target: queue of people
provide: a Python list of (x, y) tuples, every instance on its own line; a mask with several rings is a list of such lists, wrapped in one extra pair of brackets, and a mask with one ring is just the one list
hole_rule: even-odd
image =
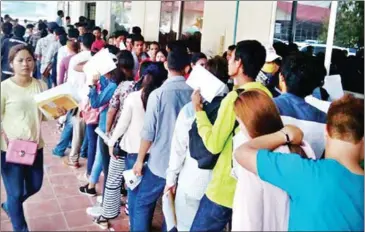
[[(24, 38), (25, 28), (19, 25), (10, 30), (13, 35), (3, 40), (2, 59), (1, 108), (2, 127), (1, 150), (1, 173), (8, 199), (0, 205), (8, 215), (15, 231), (29, 231), (23, 209), (23, 202), (41, 189), (43, 177), (43, 143), (40, 127), (45, 118), (33, 100), (34, 95), (67, 82), (78, 94), (80, 101), (78, 108), (67, 112), (62, 108), (57, 109), (61, 116), (58, 120), (61, 131), (60, 139), (52, 153), (70, 168), (80, 168), (79, 158), (87, 158), (86, 172), (78, 177), (88, 183), (79, 187), (79, 193), (98, 198), (96, 204), (85, 211), (101, 229), (108, 229), (111, 221), (123, 213), (129, 215), (130, 231), (150, 231), (156, 205), (163, 194), (169, 193), (174, 196), (177, 231), (258, 231), (312, 230), (329, 231), (364, 231), (364, 171), (361, 165), (364, 158), (364, 101), (348, 95), (331, 103), (328, 112), (316, 107), (305, 99), (313, 95), (323, 104), (327, 100), (315, 94), (322, 88), (326, 70), (318, 58), (296, 51), (278, 53), (273, 45), (264, 46), (256, 40), (245, 40), (229, 47), (225, 55), (209, 58), (203, 53), (189, 50), (184, 41), (171, 42), (163, 49), (158, 42), (146, 42), (139, 27), (133, 27), (132, 33), (117, 31), (107, 38), (100, 27), (89, 28), (84, 19), (66, 31), (61, 22), (64, 16), (58, 11), (59, 21), (38, 25), (38, 29), (44, 33), (26, 42)], [(207, 102), (197, 90), (192, 89), (186, 82), (192, 70), (199, 64), (227, 86), (211, 102)], [(100, 49), (106, 49), (116, 65), (115, 69), (104, 75), (94, 74), (91, 84), (82, 68)], [(24, 163), (10, 158), (20, 150), (13, 146), (15, 142), (24, 144), (25, 156), (34, 156), (32, 162)], [(123, 172), (130, 169), (142, 181), (133, 189), (127, 188)], [(98, 193), (95, 189), (103, 172), (104, 180), (102, 191)], [(97, 127), (108, 136), (106, 141), (95, 132)], [(3, 32), (10, 31), (5, 22), (2, 26)], [(164, 222), (162, 231), (168, 230)], [(69, 147), (69, 156), (64, 155)], [(123, 204), (126, 210), (121, 212)]]

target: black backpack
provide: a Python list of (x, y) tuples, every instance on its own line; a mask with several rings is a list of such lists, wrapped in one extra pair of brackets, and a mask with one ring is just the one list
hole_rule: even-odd
[[(192, 123), (192, 127), (189, 132), (189, 149), (191, 157), (198, 161), (198, 167), (201, 169), (205, 169), (212, 170), (216, 164), (220, 154), (213, 154), (209, 151), (208, 151), (203, 142), (202, 139), (198, 133), (198, 130), (196, 120)], [(207, 115), (213, 125), (217, 117), (221, 102), (224, 97), (215, 97), (212, 102), (208, 104), (204, 104), (203, 108)], [(238, 125), (236, 121), (232, 134), (234, 132)]]

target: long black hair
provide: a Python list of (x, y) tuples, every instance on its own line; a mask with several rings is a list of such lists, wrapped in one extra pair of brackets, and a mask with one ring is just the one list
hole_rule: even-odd
[(131, 78), (126, 75), (126, 74), (124, 70), (133, 70), (134, 66), (134, 61), (133, 56), (131, 52), (127, 50), (123, 50), (121, 51), (116, 47), (112, 45), (107, 45), (104, 47), (108, 49), (110, 53), (116, 55), (116, 60), (115, 60), (117, 68), (111, 73), (112, 75), (112, 80), (118, 85), (122, 82), (127, 81)]
[(167, 78), (168, 73), (164, 66), (165, 65), (161, 62), (154, 62), (148, 66), (145, 71), (145, 75), (143, 76), (143, 80), (142, 87), (143, 87), (141, 99), (142, 99), (144, 109), (146, 110), (147, 106), (148, 98), (151, 93), (151, 92), (160, 87)]

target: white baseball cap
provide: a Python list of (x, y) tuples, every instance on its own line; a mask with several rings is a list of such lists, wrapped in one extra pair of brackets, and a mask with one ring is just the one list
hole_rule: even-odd
[(267, 46), (266, 49), (266, 62), (271, 62), (277, 59), (282, 59), (282, 57), (277, 54), (275, 50), (272, 46)]

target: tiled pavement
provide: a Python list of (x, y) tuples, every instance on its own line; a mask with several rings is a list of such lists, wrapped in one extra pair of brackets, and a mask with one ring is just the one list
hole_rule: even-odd
[[(99, 227), (92, 222), (92, 218), (86, 214), (86, 208), (93, 205), (96, 201), (96, 197), (90, 197), (83, 195), (78, 192), (78, 187), (87, 182), (79, 181), (77, 177), (85, 172), (86, 159), (81, 159), (81, 168), (77, 170), (68, 167), (63, 164), (61, 159), (52, 155), (51, 150), (58, 141), (59, 135), (56, 131), (56, 122), (46, 122), (43, 126), (42, 131), (46, 145), (44, 149), (44, 167), (45, 171), (42, 189), (36, 194), (27, 200), (24, 204), (24, 209), (28, 225), (31, 231), (102, 231)], [(112, 226), (112, 230), (119, 231), (129, 231), (128, 218), (125, 214), (123, 209), (121, 214), (118, 218), (111, 221)], [(160, 204), (159, 203), (154, 216), (153, 229), (160, 232), (162, 221), (162, 216)], [(1, 231), (12, 231), (11, 223), (5, 213), (1, 210)], [(5, 202), (6, 194), (1, 181), (1, 202)], [(101, 186), (97, 184), (97, 192), (100, 193)], [(100, 183), (104, 182), (101, 179)]]

